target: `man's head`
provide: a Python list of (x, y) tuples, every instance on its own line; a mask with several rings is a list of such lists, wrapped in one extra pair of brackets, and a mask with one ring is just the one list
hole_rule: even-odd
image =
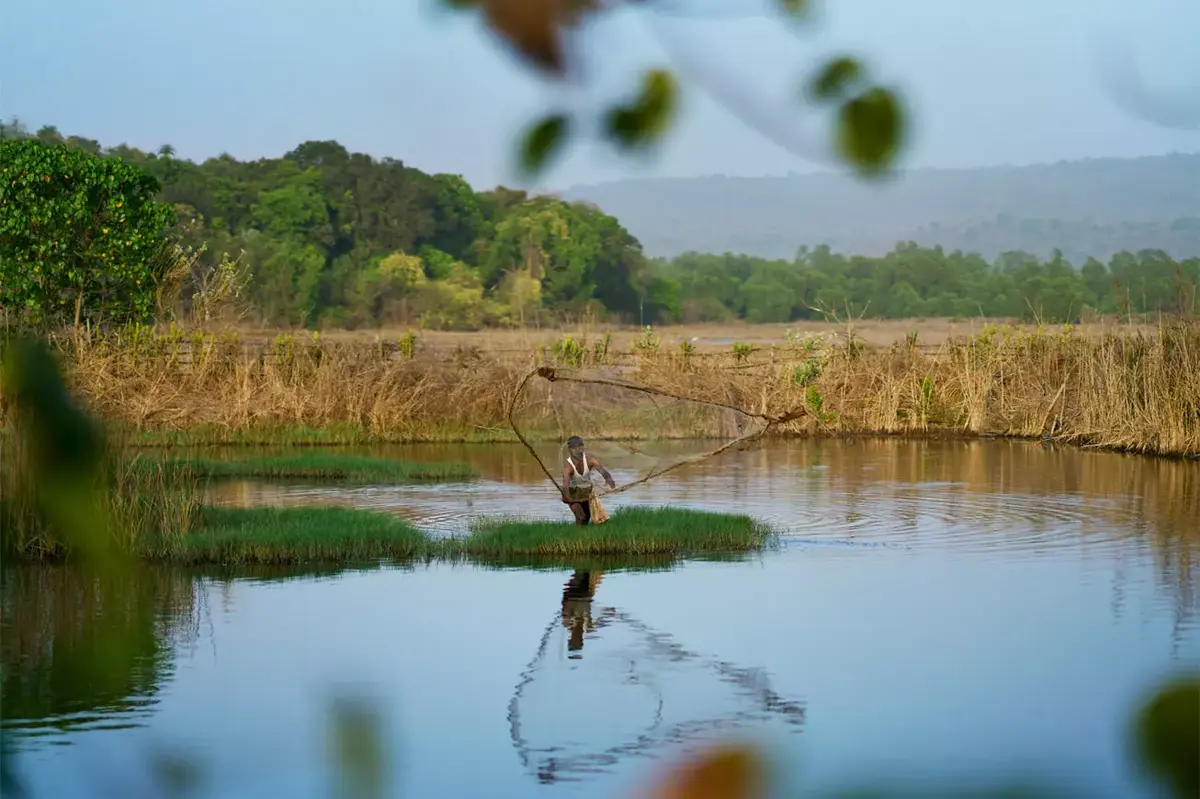
[(583, 440), (578, 436), (571, 436), (567, 441), (567, 447), (571, 454), (577, 456), (582, 452), (584, 445)]

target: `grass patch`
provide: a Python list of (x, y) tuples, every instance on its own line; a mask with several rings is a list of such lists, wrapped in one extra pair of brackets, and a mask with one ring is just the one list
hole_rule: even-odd
[(190, 565), (265, 566), (377, 563), (384, 560), (400, 562), (432, 558), (463, 560), (499, 567), (539, 565), (546, 568), (592, 568), (669, 567), (676, 558), (744, 552), (763, 548), (774, 535), (767, 527), (747, 516), (668, 508), (621, 508), (605, 524), (580, 528), (571, 523), (489, 520), (478, 523), (467, 537), (434, 538), (397, 516), (368, 510), (332, 507), (256, 508), (204, 507), (193, 528), (172, 551), (159, 553), (157, 559)]
[(559, 557), (673, 555), (681, 556), (707, 552), (745, 551), (763, 548), (774, 536), (769, 529), (749, 516), (673, 508), (626, 507), (614, 511), (606, 524), (577, 527), (572, 524), (547, 521), (483, 520), (474, 526), (471, 535), (462, 541), (463, 550), (468, 556), (500, 559), (521, 556), (542, 556)]
[(393, 483), (442, 482), (471, 479), (478, 476), (478, 472), (467, 464), (452, 462), (424, 463), (392, 460), (383, 458), (323, 453), (313, 453), (295, 456), (230, 460), (164, 458), (164, 462), (210, 479), (258, 479), (273, 480), (296, 479), (325, 480), (359, 483)]
[(229, 508), (207, 507), (202, 511), (197, 527), (185, 537), (183, 547), (169, 559), (190, 564), (205, 563), (271, 565), (303, 563), (360, 563), (385, 559), (407, 560), (429, 553), (431, 541), (423, 532), (398, 517), (369, 511), (331, 507), (305, 508)]

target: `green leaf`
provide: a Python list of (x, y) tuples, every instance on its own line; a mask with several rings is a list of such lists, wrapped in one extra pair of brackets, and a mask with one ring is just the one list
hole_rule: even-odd
[(807, 0), (776, 0), (784, 12), (790, 15), (800, 15), (809, 9)]
[(620, 146), (627, 148), (644, 147), (660, 139), (670, 127), (677, 109), (677, 85), (673, 76), (666, 69), (650, 70), (643, 76), (641, 90), (636, 100), (630, 104), (612, 107), (606, 117), (606, 132)]
[(902, 144), (905, 124), (903, 110), (894, 94), (890, 90), (875, 86), (843, 104), (839, 112), (838, 149), (843, 158), (862, 173), (873, 175), (886, 171), (894, 160)]
[(853, 84), (860, 82), (865, 76), (864, 70), (860, 62), (848, 56), (839, 56), (829, 61), (814, 75), (807, 88), (809, 95), (818, 101), (827, 101), (844, 97)]
[(529, 175), (538, 172), (563, 144), (569, 132), (569, 118), (561, 113), (547, 117), (530, 127), (523, 138), (521, 146), (520, 160), (522, 171)]
[(1172, 683), (1157, 693), (1135, 718), (1133, 730), (1137, 757), (1140, 765), (1169, 787), (1174, 797), (1200, 797), (1200, 678), (1193, 676)]
[(380, 723), (377, 715), (364, 699), (340, 697), (335, 700), (332, 717), (333, 759), (339, 782), (338, 795), (359, 797), (363, 799), (384, 799), (387, 760)]

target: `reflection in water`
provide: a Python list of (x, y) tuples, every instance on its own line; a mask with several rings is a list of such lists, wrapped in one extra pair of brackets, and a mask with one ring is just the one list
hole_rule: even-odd
[[(779, 697), (762, 670), (742, 667), (687, 650), (666, 633), (651, 628), (626, 612), (606, 606), (593, 617), (594, 594), (602, 578), (601, 572), (576, 570), (563, 587), (561, 617), (548, 624), (534, 657), (523, 673), (509, 705), (510, 735), (522, 765), (542, 784), (581, 781), (592, 775), (610, 772), (625, 759), (651, 754), (665, 747), (683, 744), (687, 750), (740, 729), (778, 723), (791, 732), (800, 733), (805, 721), (805, 704)], [(582, 656), (585, 635), (595, 640), (585, 668)], [(562, 643), (554, 638), (566, 630), (565, 660)]]
[(171, 673), (174, 646), (196, 638), (196, 594), (193, 579), (176, 571), (146, 568), (100, 579), (95, 572), (75, 566), (6, 567), (0, 574), (0, 649), (2, 728), (6, 738), (19, 740), (36, 737), (67, 740), (64, 734), (83, 729), (119, 729), (141, 725), (152, 712), (161, 686)]
[(584, 644), (584, 634), (593, 632), (595, 628), (591, 613), (592, 602), (596, 589), (603, 578), (603, 573), (576, 570), (564, 587), (562, 609), (562, 624), (571, 631), (567, 649), (573, 653), (572, 658), (579, 658)]

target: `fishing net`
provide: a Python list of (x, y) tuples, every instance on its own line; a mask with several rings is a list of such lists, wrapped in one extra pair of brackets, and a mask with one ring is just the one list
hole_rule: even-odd
[(546, 626), (535, 655), (522, 674), (509, 705), (510, 737), (523, 766), (541, 783), (584, 780), (588, 775), (609, 771), (625, 759), (654, 754), (668, 747), (690, 748), (750, 726), (760, 731), (767, 725), (794, 734), (804, 729), (805, 709), (803, 703), (784, 699), (771, 686), (766, 673), (688, 650), (670, 635), (652, 628), (628, 613), (613, 607), (593, 608), (593, 597), (602, 574), (576, 571), (565, 586), (561, 613)]
[(614, 370), (541, 367), (528, 373), (518, 384), (509, 403), (509, 422), (519, 439), (538, 462), (547, 478), (561, 491), (570, 486), (563, 481), (584, 469), (568, 467), (569, 448), (566, 441), (575, 435), (583, 440), (582, 450), (607, 468), (616, 482), (615, 488), (607, 487), (601, 473), (578, 474), (581, 492), (584, 480), (596, 488), (595, 497), (621, 493), (665, 473), (712, 457), (763, 436), (770, 428), (799, 416), (799, 412), (772, 416), (748, 409), (743, 398), (705, 395), (669, 387), (643, 384)]

